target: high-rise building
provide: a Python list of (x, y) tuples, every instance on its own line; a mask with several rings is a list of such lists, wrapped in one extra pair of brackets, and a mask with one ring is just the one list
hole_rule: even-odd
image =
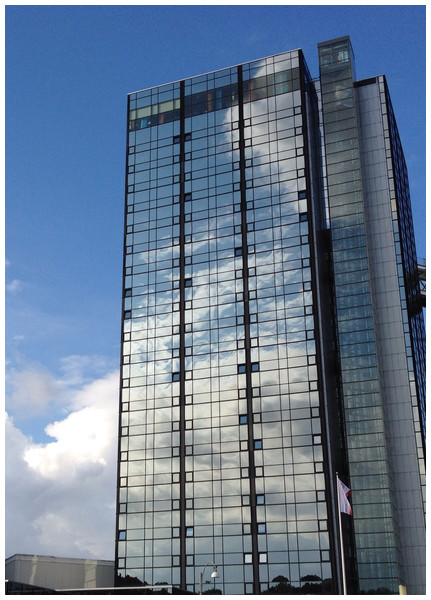
[[(343, 593), (345, 580), (348, 593), (425, 593), (424, 456), (425, 433), (424, 326), (406, 168), (385, 76), (355, 81), (354, 60), (348, 36), (318, 44), (320, 79), (312, 80), (300, 49), (130, 94), (128, 98), (128, 144), (126, 193), (121, 408), (116, 556), (118, 582), (168, 583), (185, 590), (236, 594), (281, 593)], [(336, 474), (351, 490), (352, 515), (338, 512)]]

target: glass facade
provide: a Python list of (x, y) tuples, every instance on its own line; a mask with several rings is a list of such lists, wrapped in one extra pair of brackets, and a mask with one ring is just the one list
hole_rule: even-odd
[[(385, 148), (390, 159), (388, 170), (394, 237), (397, 260), (398, 276), (402, 301), (402, 310), (406, 347), (406, 354), (408, 361), (409, 380), (411, 384), (412, 401), (418, 452), (421, 460), (422, 483), (424, 487), (424, 451), (426, 435), (425, 410), (426, 406), (425, 343), (425, 332), (420, 295), (420, 285), (417, 267), (418, 262), (414, 240), (414, 234), (407, 169), (387, 85), (385, 79), (381, 78), (379, 83), (384, 115), (386, 115), (384, 126)], [(423, 489), (425, 502), (425, 489)]]
[(344, 39), (319, 47), (320, 71), (331, 236), (335, 302), (346, 442), (351, 487), (355, 490), (355, 537), (358, 577), (365, 590), (384, 588), (394, 593), (398, 592), (393, 517), (389, 494), (389, 475), (382, 402), (377, 362), (369, 270), (361, 171), (358, 125), (356, 112), (352, 54), (349, 39)]
[[(162, 582), (196, 593), (204, 567), (217, 565), (218, 579), (203, 582), (204, 593), (214, 587), (226, 594), (293, 593), (336, 593), (341, 585), (340, 554), (333, 474), (339, 469), (355, 491), (355, 522), (345, 522), (350, 590), (368, 591), (368, 578), (379, 578), (379, 585), (395, 593), (398, 584), (391, 510), (389, 460), (386, 452), (373, 323), (361, 189), (359, 149), (350, 54), (334, 66), (335, 48), (321, 46), (321, 88), (311, 80), (300, 49), (129, 95), (122, 338), (122, 364), (116, 555), (118, 585), (139, 582), (154, 585)], [(330, 232), (330, 261), (322, 261), (322, 241)], [(384, 565), (376, 565), (371, 545), (383, 548)], [(318, 141), (323, 126), (325, 146)]]

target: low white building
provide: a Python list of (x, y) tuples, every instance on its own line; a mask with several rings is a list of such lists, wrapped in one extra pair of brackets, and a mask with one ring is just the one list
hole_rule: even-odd
[(5, 579), (11, 581), (57, 590), (68, 589), (99, 588), (108, 588), (114, 586), (114, 579), (115, 565), (114, 561), (90, 559), (64, 558), (51, 556), (16, 554), (5, 560)]

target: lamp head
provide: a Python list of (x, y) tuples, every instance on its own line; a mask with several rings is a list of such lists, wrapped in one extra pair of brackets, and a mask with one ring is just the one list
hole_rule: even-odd
[(211, 574), (211, 578), (215, 578), (218, 577), (217, 567), (218, 566), (214, 565), (214, 570)]

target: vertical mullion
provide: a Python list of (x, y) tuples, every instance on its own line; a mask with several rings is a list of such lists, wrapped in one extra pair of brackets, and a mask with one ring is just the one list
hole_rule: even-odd
[(184, 170), (185, 148), (185, 113), (184, 108), (185, 84), (183, 79), (180, 83), (180, 199), (179, 197), (180, 205), (180, 396), (179, 403), (180, 415), (179, 414), (180, 425), (180, 502), (180, 586), (182, 590), (187, 590), (186, 573), (186, 484), (185, 461), (185, 287), (184, 283), (185, 263), (185, 230), (184, 207)]
[(255, 469), (253, 438), (253, 409), (252, 386), (251, 361), (250, 322), (249, 302), (247, 240), (247, 209), (245, 167), (245, 154), (243, 88), (242, 66), (240, 64), (238, 71), (239, 147), (241, 214), (242, 252), (243, 280), (244, 321), (245, 343), (246, 384), (247, 408), (248, 445), (249, 465), (250, 501), (252, 550), (253, 580), (253, 594), (260, 594), (259, 567), (258, 556), (256, 502)]

